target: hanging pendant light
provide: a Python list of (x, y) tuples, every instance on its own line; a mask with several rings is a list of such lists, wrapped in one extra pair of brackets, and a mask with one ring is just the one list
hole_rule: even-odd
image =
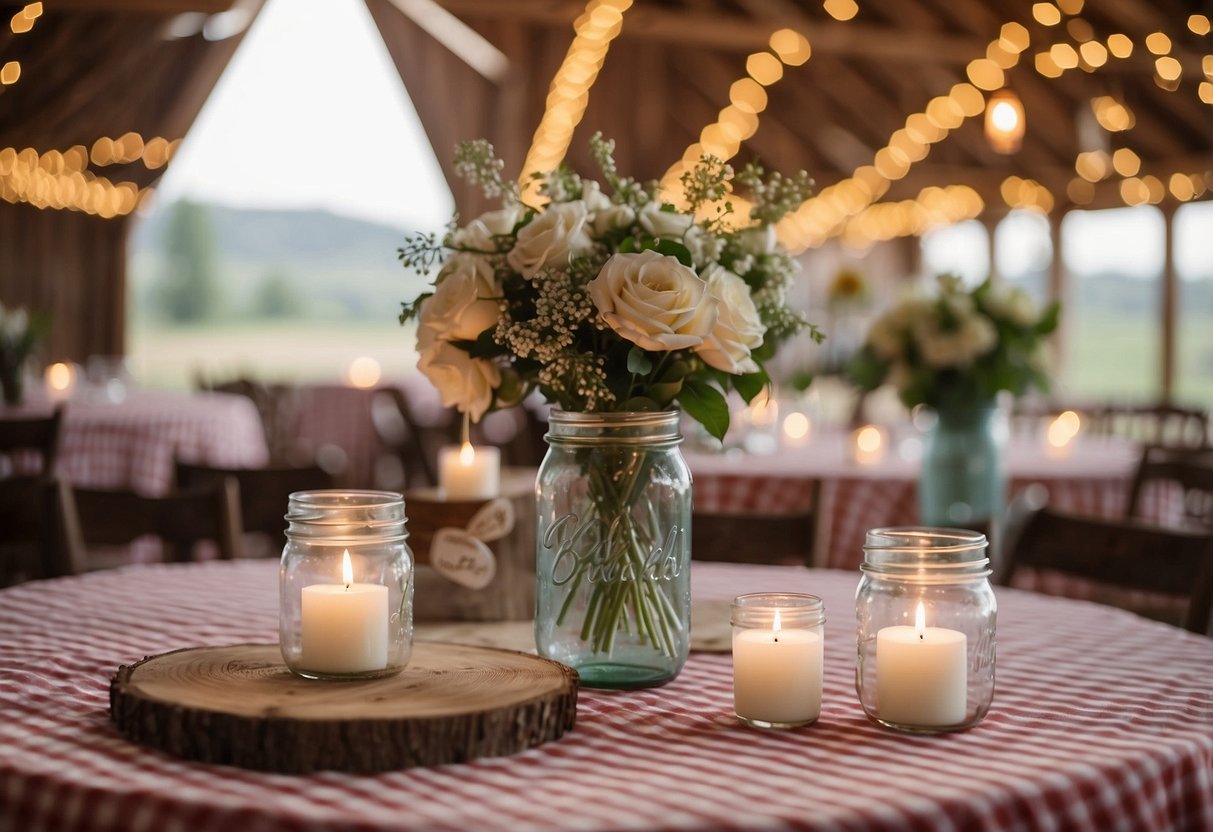
[(1022, 102), (1016, 94), (1009, 89), (1004, 88), (992, 94), (988, 100), (985, 112), (985, 133), (990, 145), (997, 153), (1012, 154), (1020, 149), (1025, 131), (1025, 112)]

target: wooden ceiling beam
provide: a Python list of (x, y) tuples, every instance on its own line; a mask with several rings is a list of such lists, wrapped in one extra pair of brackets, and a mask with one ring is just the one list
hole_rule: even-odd
[(46, 3), (46, 14), (58, 14), (65, 11), (80, 12), (115, 13), (143, 13), (164, 16), (186, 13), (196, 13), (215, 14), (231, 10), (241, 0), (54, 0)]
[[(638, 3), (626, 12), (620, 38), (654, 40), (686, 46), (710, 47), (724, 51), (746, 52), (766, 48), (772, 32), (781, 27), (806, 22), (804, 17), (771, 21), (756, 20), (753, 16), (683, 9), (677, 10), (646, 6)], [(801, 30), (817, 54), (852, 55), (915, 63), (934, 62), (966, 63), (984, 52), (984, 43), (976, 39), (937, 33), (917, 32), (851, 22), (830, 22), (812, 22)], [(584, 10), (584, 4), (578, 0), (436, 0), (444, 8), (462, 18), (501, 19), (520, 20), (537, 25), (567, 28)]]

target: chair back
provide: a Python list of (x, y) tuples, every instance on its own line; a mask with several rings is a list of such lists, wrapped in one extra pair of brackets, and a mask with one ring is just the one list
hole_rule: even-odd
[(1098, 599), (1151, 617), (1168, 619), (1167, 604), (1160, 604), (1158, 596), (1187, 600), (1187, 611), (1182, 616), (1182, 626), (1196, 633), (1206, 633), (1210, 626), (1210, 613), (1213, 608), (1213, 532), (1163, 528), (1134, 521), (1087, 517), (1045, 507), (1028, 516), (1008, 544), (1005, 583), (1010, 583), (1019, 569), (1026, 567), (1079, 578), (1096, 585), (1119, 589), (1119, 593), (1099, 595)]
[(1149, 445), (1189, 448), (1200, 448), (1208, 446), (1209, 434), (1209, 415), (1207, 410), (1196, 407), (1186, 407), (1168, 404), (1106, 404), (1091, 410), (1090, 415), (1090, 429), (1093, 434), (1118, 436)]
[(1131, 485), (1126, 512), (1129, 517), (1141, 518), (1149, 516), (1146, 505), (1147, 489), (1152, 484), (1163, 488), (1169, 483), (1178, 490), (1182, 504), (1183, 522), (1191, 526), (1213, 529), (1213, 448), (1198, 452), (1182, 449), (1146, 446), (1143, 451)]
[(436, 464), (437, 448), (427, 447), (426, 432), (415, 420), (403, 389), (393, 386), (386, 386), (376, 390), (371, 405), (371, 417), (376, 434), (383, 446), (397, 456), (403, 478), (402, 483), (407, 489), (437, 485)]
[(238, 557), (241, 522), (238, 484), (235, 479), (225, 478), (209, 487), (181, 491), (159, 496), (147, 496), (128, 491), (73, 488), (72, 495), (80, 536), (86, 546), (121, 546), (147, 535), (158, 537), (167, 545), (165, 560), (191, 560), (195, 543), (213, 540), (222, 559)]
[(25, 580), (57, 577), (77, 573), (83, 562), (81, 548), (70, 515), (69, 487), (64, 481), (44, 476), (18, 476), (0, 479), (0, 587)]
[(810, 566), (814, 564), (814, 548), (817, 526), (819, 483), (813, 482), (810, 506), (799, 510), (779, 513), (694, 511), (692, 520), (691, 555), (693, 560)]
[(175, 481), (178, 489), (184, 491), (212, 488), (229, 478), (238, 484), (241, 532), (262, 535), (266, 538), (257, 545), (251, 543), (244, 547), (246, 556), (254, 551), (269, 556), (280, 556), (285, 542), (286, 515), (289, 496), (292, 492), (335, 488), (334, 476), (317, 465), (297, 467), (276, 465), (256, 469), (226, 468), (177, 461), (175, 465)]
[[(0, 465), (0, 477), (7, 468), (26, 474), (38, 474), (52, 477), (57, 463), (63, 416), (63, 406), (58, 406), (51, 415), (44, 417), (0, 418), (0, 457), (8, 457), (9, 465)], [(28, 469), (23, 463), (25, 455), (35, 452), (39, 458), (38, 465)], [(21, 454), (22, 460), (12, 459)]]

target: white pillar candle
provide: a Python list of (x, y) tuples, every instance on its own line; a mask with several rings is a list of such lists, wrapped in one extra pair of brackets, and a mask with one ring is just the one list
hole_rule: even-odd
[(386, 669), (388, 660), (389, 611), (388, 587), (378, 584), (354, 583), (349, 552), (344, 551), (342, 571), (343, 583), (334, 585), (316, 584), (302, 588), (301, 611), (300, 666), (303, 670), (329, 674), (358, 673)]
[(780, 629), (780, 612), (776, 610), (772, 629), (750, 629), (736, 630), (733, 637), (734, 689), (736, 714), (744, 719), (777, 725), (793, 725), (811, 723), (820, 716), (823, 672), (823, 646), (821, 637), (816, 632), (800, 629)]
[(890, 626), (878, 630), (876, 648), (877, 714), (881, 720), (902, 725), (936, 727), (961, 724), (965, 721), (967, 708), (967, 640), (964, 633), (951, 629), (925, 626), (925, 611), (921, 601), (917, 608), (915, 626)]
[(498, 496), (500, 488), (500, 450), (494, 447), (475, 447), (465, 442), (461, 447), (449, 446), (440, 449), (439, 460), (439, 485), (445, 498), (449, 500), (468, 500), (491, 499)]

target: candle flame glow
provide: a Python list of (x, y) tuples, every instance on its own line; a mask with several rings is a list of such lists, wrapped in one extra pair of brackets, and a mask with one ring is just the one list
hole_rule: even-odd
[(882, 436), (879, 428), (871, 425), (867, 425), (860, 429), (855, 436), (856, 445), (862, 451), (866, 453), (873, 453), (879, 450), (882, 444)]
[(1048, 443), (1055, 448), (1065, 447), (1079, 432), (1081, 425), (1081, 418), (1073, 411), (1065, 411), (1059, 415), (1048, 426), (1046, 437)]
[(915, 627), (916, 633), (921, 640), (925, 637), (925, 613), (924, 604), (920, 601), (917, 606), (915, 616)]
[(459, 458), (462, 466), (468, 467), (472, 465), (474, 461), (475, 454), (473, 446), (469, 441), (465, 441), (461, 446)]
[(71, 386), (74, 379), (74, 371), (70, 366), (62, 362), (58, 362), (49, 366), (46, 371), (46, 378), (51, 388), (58, 391), (62, 391), (66, 390)]
[(779, 634), (781, 630), (781, 617), (780, 612), (777, 608), (774, 613), (773, 628), (772, 626), (773, 640), (778, 643)]
[(353, 582), (351, 559), (347, 548), (343, 553), (342, 572), (343, 582), (347, 590), (348, 590)]

